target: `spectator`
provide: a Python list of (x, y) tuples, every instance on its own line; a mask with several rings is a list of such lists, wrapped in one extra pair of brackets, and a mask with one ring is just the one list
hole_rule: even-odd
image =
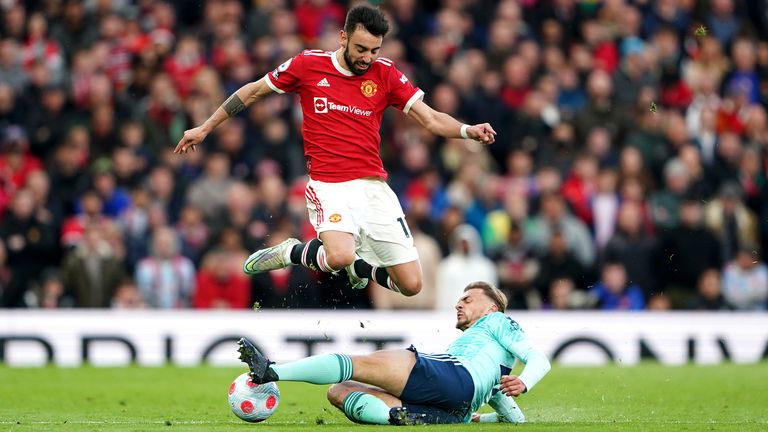
[(549, 247), (545, 254), (541, 255), (539, 261), (540, 265), (537, 276), (534, 283), (539, 293), (540, 298), (537, 302), (547, 304), (552, 301), (548, 296), (552, 286), (557, 280), (563, 279), (567, 279), (577, 284), (577, 288), (585, 287), (589, 279), (587, 275), (584, 267), (568, 248), (566, 239), (564, 233), (558, 230), (554, 230), (551, 235)]
[(4, 289), (0, 304), (4, 307), (18, 307), (26, 305), (25, 296), (32, 283), (41, 273), (47, 264), (45, 260), (39, 258), (48, 256), (56, 246), (55, 235), (52, 225), (39, 219), (35, 213), (34, 198), (30, 191), (23, 189), (16, 192), (11, 203), (8, 214), (3, 217), (3, 222), (0, 226), (0, 238), (6, 246), (7, 259), (7, 265), (12, 270), (10, 279)]
[(604, 251), (604, 257), (606, 262), (618, 262), (623, 264), (629, 280), (640, 287), (646, 295), (657, 292), (657, 279), (654, 271), (656, 248), (656, 239), (649, 235), (643, 230), (641, 209), (639, 203), (628, 201), (622, 204), (618, 213), (616, 232), (608, 242)]
[(693, 144), (685, 144), (678, 150), (678, 156), (680, 160), (686, 168), (689, 175), (689, 183), (688, 192), (700, 196), (704, 198), (708, 198), (714, 195), (715, 189), (714, 181), (706, 175), (705, 168), (702, 164), (699, 150)]
[(698, 197), (688, 195), (680, 205), (680, 225), (666, 232), (661, 239), (660, 252), (657, 256), (659, 273), (661, 278), (662, 289), (669, 297), (674, 308), (682, 308), (691, 303), (695, 294), (695, 289), (698, 278), (701, 273), (710, 268), (720, 268), (722, 264), (721, 247), (718, 240), (712, 233), (702, 226), (702, 208)]
[(739, 179), (741, 189), (743, 193), (743, 202), (747, 209), (754, 213), (758, 213), (762, 210), (763, 200), (762, 192), (768, 184), (765, 173), (762, 167), (763, 161), (763, 149), (755, 147), (748, 147), (743, 150), (740, 165)]
[(113, 219), (103, 214), (103, 201), (100, 195), (94, 190), (89, 190), (84, 192), (80, 201), (80, 205), (81, 213), (70, 217), (63, 222), (61, 233), (61, 245), (67, 248), (74, 247), (82, 240), (84, 233), (89, 225), (102, 226), (113, 221)]
[(187, 193), (187, 202), (201, 210), (206, 221), (213, 222), (222, 218), (222, 213), (225, 209), (227, 193), (234, 181), (229, 177), (230, 167), (230, 160), (224, 153), (214, 153), (208, 155), (205, 165), (205, 170), (203, 175), (199, 179), (194, 181), (190, 186)]
[(182, 209), (180, 218), (175, 226), (180, 238), (183, 255), (189, 258), (195, 263), (199, 263), (211, 237), (210, 228), (204, 223), (201, 211), (197, 207), (187, 206)]
[(48, 269), (41, 275), (39, 289), (37, 306), (44, 309), (55, 309), (63, 307), (71, 307), (73, 300), (67, 293), (61, 276), (58, 270)]
[(10, 38), (0, 39), (0, 82), (8, 84), (14, 93), (21, 92), (29, 78), (22, 67), (22, 59), (19, 44), (14, 40)]
[(48, 23), (44, 14), (38, 13), (34, 13), (30, 15), (27, 24), (27, 36), (22, 47), (22, 64), (28, 71), (34, 63), (41, 63), (49, 70), (55, 82), (60, 82), (65, 78), (62, 76), (65, 66), (63, 57), (59, 44), (48, 36)]
[(308, 46), (312, 46), (317, 38), (330, 29), (335, 29), (343, 26), (345, 15), (345, 11), (342, 6), (335, 2), (327, 0), (306, 0), (298, 2), (294, 10), (296, 18), (298, 33)]
[(597, 159), (592, 155), (587, 153), (583, 153), (576, 158), (572, 171), (568, 177), (564, 181), (560, 192), (565, 199), (576, 216), (586, 225), (592, 225), (593, 219), (591, 204), (594, 198), (597, 176), (599, 167)]
[(205, 65), (201, 46), (197, 38), (192, 35), (187, 35), (181, 37), (177, 42), (174, 52), (164, 63), (163, 68), (173, 80), (179, 96), (184, 97), (188, 96), (192, 88), (193, 78), (197, 72), (201, 70)]
[(672, 309), (672, 303), (669, 297), (663, 293), (658, 293), (651, 296), (648, 301), (648, 311), (668, 311)]
[(723, 53), (723, 46), (718, 39), (714, 37), (711, 34), (696, 38), (698, 48), (696, 57), (688, 58), (683, 62), (683, 74), (684, 78), (688, 84), (697, 94), (701, 94), (706, 98), (719, 103), (719, 97), (717, 94), (717, 86), (721, 81), (727, 71), (729, 64), (728, 60)]
[[(724, 82), (725, 88), (744, 93), (747, 104), (760, 103), (760, 82), (757, 70), (756, 46), (753, 40), (746, 38), (739, 38), (734, 41), (731, 49), (731, 53), (733, 61), (733, 67)], [(722, 2), (728, 2), (731, 0), (716, 0), (715, 3)]]
[(196, 308), (205, 309), (209, 308), (220, 309), (242, 309), (250, 306), (251, 295), (248, 277), (241, 270), (239, 261), (226, 252), (214, 249), (203, 257), (201, 266), (197, 274), (195, 291), (193, 295), (192, 306)]
[(97, 225), (87, 225), (81, 241), (65, 256), (62, 266), (62, 277), (65, 290), (72, 295), (75, 307), (90, 308), (105, 308), (110, 306), (113, 294), (125, 275), (125, 270), (121, 261), (114, 254), (104, 235), (103, 228)]
[(708, 269), (701, 274), (698, 280), (697, 287), (697, 295), (689, 309), (698, 310), (712, 311), (721, 310), (731, 310), (734, 308), (726, 301), (722, 291), (721, 276), (718, 269)]
[(39, 159), (28, 152), (28, 141), (26, 133), (24, 129), (15, 125), (6, 126), (2, 131), (2, 137), (0, 137), (0, 215), (4, 211), (10, 199), (18, 189), (21, 189), (26, 183), (28, 175), (33, 171), (39, 170), (43, 168), (42, 164)]
[(768, 266), (760, 260), (759, 256), (751, 246), (745, 244), (738, 252), (734, 259), (727, 264), (723, 272), (722, 291), (726, 301), (736, 309), (741, 310), (765, 310), (768, 305)]
[(689, 79), (695, 80), (692, 86), (694, 93), (693, 100), (686, 110), (686, 123), (689, 134), (697, 140), (697, 144), (701, 149), (708, 164), (714, 158), (714, 149), (711, 135), (715, 133), (714, 113), (720, 108), (721, 99), (716, 89), (720, 83), (722, 72), (718, 73), (717, 70), (704, 69), (696, 72), (691, 72), (694, 76)]
[(498, 276), (493, 262), (483, 255), (480, 237), (477, 231), (471, 225), (463, 224), (455, 228), (451, 235), (452, 239), (451, 252), (438, 266), (436, 292), (436, 309), (444, 311), (453, 309), (455, 305), (455, 299), (461, 295), (465, 286), (472, 281), (480, 280), (485, 281), (494, 285), (498, 285)]
[(29, 108), (29, 112), (26, 116), (26, 123), (30, 138), (30, 152), (37, 157), (44, 159), (47, 155), (48, 151), (64, 139), (68, 130), (72, 127), (77, 118), (74, 111), (69, 107), (65, 88), (59, 84), (50, 84), (43, 88), (39, 103)]
[(616, 93), (616, 101), (618, 106), (622, 108), (628, 108), (634, 105), (642, 88), (647, 87), (652, 87), (656, 84), (656, 80), (648, 66), (645, 53), (646, 47), (644, 42), (637, 36), (624, 38), (620, 44), (620, 48), (622, 59), (619, 68), (614, 75), (613, 82), (614, 87), (622, 89), (622, 91)]
[(554, 193), (547, 193), (541, 197), (541, 209), (538, 215), (525, 228), (525, 236), (531, 243), (535, 251), (543, 253), (550, 244), (551, 239), (555, 232), (560, 232), (565, 240), (567, 248), (580, 263), (583, 267), (589, 267), (594, 263), (596, 252), (594, 243), (588, 230), (582, 221), (570, 215), (567, 211), (563, 196)]
[(172, 168), (166, 165), (156, 165), (150, 172), (147, 179), (147, 186), (151, 206), (157, 206), (166, 215), (166, 219), (171, 222), (177, 221), (184, 201), (182, 195), (182, 188)]
[(553, 280), (549, 288), (548, 295), (549, 303), (544, 305), (544, 309), (555, 310), (566, 310), (583, 309), (588, 301), (586, 294), (583, 291), (576, 289), (574, 282), (570, 279), (565, 278)]
[(143, 309), (147, 307), (146, 303), (140, 292), (131, 279), (126, 278), (117, 287), (111, 301), (111, 307), (114, 309)]
[(98, 39), (98, 26), (95, 21), (95, 17), (86, 10), (86, 3), (78, 0), (67, 0), (63, 2), (62, 19), (52, 23), (51, 28), (51, 39), (59, 42), (67, 58), (71, 58), (74, 52), (78, 50), (89, 46)]
[(103, 204), (102, 213), (111, 218), (118, 218), (130, 205), (130, 196), (124, 188), (116, 185), (115, 177), (112, 168), (112, 164), (110, 159), (102, 158), (95, 161), (91, 168), (94, 189), (99, 194), (102, 199)]
[(509, 300), (508, 307), (512, 309), (526, 309), (533, 302), (539, 302), (531, 299), (534, 279), (539, 269), (539, 265), (529, 245), (525, 241), (520, 223), (507, 216), (505, 223), (505, 229), (501, 231), (506, 233), (506, 241), (498, 244), (489, 252), (489, 256), (496, 264), (499, 277), (499, 287), (506, 295)]
[(743, 245), (758, 245), (757, 217), (743, 204), (741, 197), (742, 193), (740, 186), (734, 183), (724, 183), (721, 188), (718, 197), (708, 203), (704, 209), (704, 225), (718, 237), (722, 248), (721, 255), (724, 261), (732, 261)]
[(53, 156), (49, 170), (52, 188), (51, 195), (63, 209), (66, 216), (75, 212), (75, 206), (88, 186), (89, 181), (85, 167), (88, 157), (89, 137), (86, 129), (82, 127), (74, 127), (69, 130), (63, 143), (53, 150)]
[(626, 271), (622, 263), (614, 262), (608, 262), (603, 265), (601, 280), (589, 290), (589, 294), (595, 301), (598, 308), (604, 310), (626, 310), (637, 311), (645, 308), (644, 294), (641, 288), (637, 285), (628, 281)]
[(739, 182), (739, 167), (743, 151), (743, 142), (741, 137), (737, 132), (726, 131), (718, 135), (717, 149), (714, 161), (710, 171), (708, 175), (712, 177), (718, 185), (728, 182)]
[(602, 252), (607, 243), (614, 234), (620, 205), (617, 187), (617, 172), (612, 169), (603, 169), (598, 173), (596, 183), (596, 189), (592, 200), (590, 204), (593, 217), (593, 230), (596, 244), (598, 251)]
[(665, 187), (651, 196), (649, 202), (651, 209), (654, 225), (660, 229), (668, 229), (676, 227), (679, 222), (679, 207), (684, 195), (687, 191), (690, 184), (690, 176), (686, 167), (680, 159), (676, 158), (671, 160), (665, 165), (664, 172)]
[(579, 142), (585, 142), (589, 132), (596, 127), (606, 128), (610, 133), (612, 142), (623, 142), (626, 126), (625, 114), (615, 106), (613, 101), (614, 91), (613, 84), (610, 75), (604, 70), (596, 69), (589, 75), (587, 83), (588, 99), (587, 105), (575, 115), (575, 123)]
[(190, 306), (191, 295), (194, 291), (195, 283), (195, 271), (193, 263), (187, 258), (181, 255), (178, 237), (175, 231), (167, 226), (162, 226), (155, 229), (152, 235), (152, 242), (150, 255), (139, 261), (135, 274), (136, 285), (150, 307), (162, 309), (182, 308)]

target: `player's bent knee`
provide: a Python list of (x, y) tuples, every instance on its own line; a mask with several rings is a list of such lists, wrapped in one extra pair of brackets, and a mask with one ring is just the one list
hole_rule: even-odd
[(355, 259), (355, 255), (354, 251), (326, 251), (326, 261), (328, 265), (332, 268), (336, 270), (340, 270), (352, 264)]
[(400, 291), (404, 296), (413, 296), (417, 294), (421, 291), (422, 287), (422, 282), (421, 278), (417, 278), (407, 278), (406, 280), (402, 281), (397, 284)]

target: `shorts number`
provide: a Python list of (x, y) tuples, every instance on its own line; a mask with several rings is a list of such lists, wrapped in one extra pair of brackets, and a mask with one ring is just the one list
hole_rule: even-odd
[(411, 237), (406, 225), (406, 224), (402, 217), (400, 217), (396, 219), (400, 224), (407, 239)]

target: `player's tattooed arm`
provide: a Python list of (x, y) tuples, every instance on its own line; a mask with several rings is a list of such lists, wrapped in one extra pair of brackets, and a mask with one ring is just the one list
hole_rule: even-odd
[(259, 81), (249, 83), (243, 86), (234, 93), (201, 125), (186, 131), (173, 152), (179, 154), (187, 153), (187, 151), (194, 151), (197, 145), (201, 143), (209, 133), (215, 129), (218, 125), (242, 111), (259, 99), (272, 92), (262, 77)]
[(243, 102), (237, 94), (238, 93), (234, 93), (223, 103), (222, 107), (229, 117), (236, 115), (242, 111), (246, 108), (245, 104)]

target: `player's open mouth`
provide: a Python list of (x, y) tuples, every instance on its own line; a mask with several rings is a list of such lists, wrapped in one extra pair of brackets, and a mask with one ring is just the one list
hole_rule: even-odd
[(363, 70), (368, 68), (369, 66), (369, 64), (365, 63), (359, 63), (359, 62), (355, 64), (359, 69), (363, 69)]

